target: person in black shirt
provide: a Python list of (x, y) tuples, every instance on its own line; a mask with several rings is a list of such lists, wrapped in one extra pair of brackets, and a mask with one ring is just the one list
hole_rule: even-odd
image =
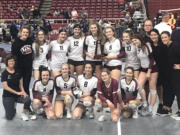
[[(150, 38), (152, 42), (151, 43), (152, 50), (154, 59), (158, 68), (159, 69), (160, 69), (160, 64), (160, 60), (159, 60), (161, 56), (160, 55), (160, 47), (162, 47), (162, 43), (159, 32), (157, 31), (159, 30), (153, 29), (148, 33), (150, 34)], [(163, 96), (162, 91), (163, 93), (162, 84), (162, 74), (161, 70), (159, 70), (158, 71), (157, 87), (157, 90), (159, 98), (159, 105), (158, 112), (160, 112), (162, 108), (163, 104), (162, 106), (163, 102)]]
[(31, 101), (31, 100), (28, 96), (24, 90), (22, 83), (21, 76), (21, 74), (14, 68), (15, 64), (15, 58), (13, 55), (9, 54), (6, 58), (6, 64), (7, 68), (3, 71), (1, 78), (1, 80), (3, 87), (3, 104), (5, 111), (7, 121), (8, 120), (12, 120), (14, 117), (16, 113), (16, 107), (15, 109), (16, 102), (20, 103), (24, 103), (24, 109), (22, 115), (22, 119), (24, 120), (28, 120), (28, 116), (27, 113), (30, 107)]
[(17, 57), (17, 69), (21, 72), (23, 80), (23, 86), (25, 90), (25, 91), (29, 96), (29, 86), (31, 78), (32, 72), (32, 67), (33, 55), (33, 51), (32, 46), (33, 40), (29, 37), (30, 33), (30, 31), (28, 27), (22, 27), (20, 31), (20, 37), (16, 38), (13, 44), (12, 45), (11, 51), (13, 55)]
[(177, 115), (180, 116), (180, 82), (180, 47), (177, 42), (173, 42), (171, 39), (171, 36), (169, 32), (165, 31), (161, 33), (161, 37), (163, 44), (163, 45), (160, 50), (161, 54), (160, 61), (160, 70), (162, 73), (163, 92), (163, 109), (161, 113), (160, 114), (166, 115), (172, 112), (171, 107), (173, 103), (176, 94), (177, 98), (179, 112), (178, 110)]

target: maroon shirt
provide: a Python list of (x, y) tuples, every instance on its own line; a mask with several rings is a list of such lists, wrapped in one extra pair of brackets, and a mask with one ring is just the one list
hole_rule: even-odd
[(104, 82), (101, 80), (98, 81), (97, 88), (98, 98), (99, 98), (104, 102), (106, 102), (107, 99), (111, 101), (115, 106), (116, 107), (117, 107), (117, 103), (119, 103), (117, 91), (118, 91), (118, 84), (117, 80), (116, 80), (112, 78), (111, 81), (111, 83), (109, 87), (108, 88), (106, 87)]

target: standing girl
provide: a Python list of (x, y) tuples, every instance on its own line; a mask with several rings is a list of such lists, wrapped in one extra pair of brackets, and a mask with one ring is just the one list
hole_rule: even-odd
[(46, 67), (50, 67), (48, 65), (47, 57), (46, 59), (50, 46), (46, 43), (45, 34), (43, 30), (39, 30), (37, 33), (36, 38), (37, 36), (37, 38), (33, 44), (32, 47), (33, 47), (34, 55), (33, 65), (34, 75), (34, 79), (37, 80), (39, 79), (39, 69), (40, 65), (42, 65)]
[(77, 75), (79, 75), (83, 73), (83, 63), (84, 65), (83, 51), (84, 37), (82, 33), (80, 24), (75, 24), (73, 28), (73, 33), (75, 34), (67, 39), (70, 41), (70, 50), (68, 54), (68, 63), (70, 66), (70, 71), (72, 77), (74, 75), (74, 71), (76, 71)]
[(98, 23), (94, 22), (90, 24), (89, 35), (85, 38), (84, 51), (86, 63), (89, 63), (95, 65), (95, 69), (96, 77), (99, 78), (100, 78), (100, 75), (102, 63), (101, 57), (102, 59), (103, 51), (104, 37), (100, 27)]
[(54, 77), (60, 74), (61, 72), (61, 66), (63, 63), (67, 63), (68, 59), (68, 54), (70, 43), (67, 39), (67, 31), (65, 29), (62, 29), (59, 31), (59, 35), (57, 40), (55, 40), (50, 43), (51, 49), (51, 58), (50, 65), (52, 72), (53, 77)]
[(109, 69), (111, 72), (111, 77), (117, 80), (117, 82), (120, 78), (122, 65), (122, 61), (121, 59), (125, 57), (125, 51), (123, 46), (122, 48), (122, 45), (119, 39), (115, 38), (115, 29), (113, 27), (109, 26), (107, 26), (104, 31), (105, 31), (105, 36), (106, 34), (107, 41), (104, 46), (104, 52), (107, 56), (104, 57), (105, 65), (105, 67)]

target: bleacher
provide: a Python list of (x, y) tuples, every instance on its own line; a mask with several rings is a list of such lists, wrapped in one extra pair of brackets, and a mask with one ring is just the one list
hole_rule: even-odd
[[(0, 0), (2, 9), (2, 19), (16, 19), (18, 18), (17, 9), (20, 7), (22, 7), (26, 9), (30, 10), (33, 4), (35, 7), (39, 7), (40, 1), (41, 0)], [(8, 8), (9, 5), (13, 5), (14, 9), (13, 7), (13, 11), (10, 11)]]
[[(62, 9), (66, 9), (68, 6), (71, 10), (72, 8), (76, 8), (76, 9), (79, 15), (80, 16), (82, 8), (84, 7), (88, 12), (88, 17), (91, 18), (98, 18), (102, 17), (107, 18), (122, 18), (126, 15), (125, 14), (124, 12), (120, 12), (120, 9), (119, 11), (117, 0), (65, 0), (67, 1), (61, 0), (53, 0), (53, 2), (50, 11), (51, 12), (55, 11), (56, 9), (60, 10)], [(60, 18), (58, 17), (52, 17), (55, 19)]]

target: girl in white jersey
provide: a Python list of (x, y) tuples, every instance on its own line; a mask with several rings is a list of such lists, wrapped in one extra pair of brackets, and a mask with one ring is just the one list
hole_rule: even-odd
[(138, 98), (139, 88), (137, 80), (134, 77), (134, 71), (133, 67), (126, 67), (125, 72), (125, 77), (120, 80), (119, 83), (118, 89), (121, 94), (122, 103), (121, 101), (121, 103), (123, 108), (122, 109), (122, 116), (126, 118), (130, 117), (131, 115), (134, 118), (138, 118), (138, 107), (140, 104), (140, 99)]
[[(44, 67), (40, 67), (40, 79), (35, 81), (34, 84), (32, 92), (33, 90), (33, 109), (36, 113), (40, 108), (43, 108), (48, 119), (53, 119), (54, 117), (54, 109), (52, 105), (53, 96), (54, 92), (54, 81), (50, 79), (50, 70), (49, 72), (48, 68)], [(36, 117), (32, 118), (35, 119), (35, 118)]]
[(105, 67), (109, 69), (111, 72), (111, 77), (117, 80), (117, 82), (120, 78), (121, 72), (122, 61), (120, 60), (125, 57), (125, 51), (123, 46), (122, 48), (122, 45), (119, 39), (115, 38), (115, 29), (113, 27), (109, 26), (107, 26), (104, 31), (105, 31), (105, 36), (106, 34), (107, 41), (104, 46), (104, 52), (107, 56), (104, 57), (105, 65)]
[(101, 67), (102, 65), (102, 61), (101, 59), (103, 54), (103, 50), (104, 46), (103, 47), (104, 41), (104, 37), (100, 27), (98, 23), (94, 22), (90, 24), (89, 35), (85, 38), (84, 51), (84, 52), (86, 63), (89, 63), (95, 65), (95, 69), (96, 77), (99, 78), (100, 78)]
[(39, 78), (39, 69), (40, 65), (42, 65), (48, 67), (48, 62), (46, 57), (48, 53), (50, 47), (49, 44), (46, 43), (45, 38), (45, 34), (43, 30), (39, 30), (37, 33), (37, 38), (33, 44), (32, 46), (34, 54), (33, 66), (34, 72), (34, 80), (38, 80)]
[(91, 64), (85, 64), (85, 68), (84, 73), (83, 75), (79, 75), (78, 78), (78, 83), (79, 87), (83, 94), (82, 95), (81, 97), (80, 95), (79, 102), (75, 108), (73, 112), (73, 118), (75, 119), (79, 119), (81, 118), (83, 113), (86, 112), (86, 113), (90, 119), (94, 118), (93, 109), (94, 108), (92, 108), (94, 104), (95, 96), (97, 89), (97, 83), (98, 79), (94, 76), (93, 75), (93, 68)]
[(69, 68), (68, 64), (63, 64), (61, 68), (61, 73), (63, 74), (56, 76), (55, 81), (55, 86), (57, 94), (56, 96), (55, 103), (55, 114), (57, 118), (62, 118), (63, 116), (63, 109), (65, 105), (67, 111), (67, 115), (66, 118), (70, 119), (72, 117), (71, 112), (71, 108), (73, 101), (72, 89), (75, 87), (75, 79), (71, 77), (70, 78), (69, 72)]
[(130, 31), (132, 30), (125, 30), (122, 35), (123, 37), (123, 47), (125, 47), (126, 56), (125, 61), (125, 67), (133, 67), (134, 71), (134, 75), (137, 80), (138, 78), (140, 66), (140, 62), (137, 56), (137, 51), (136, 47), (132, 42), (131, 37), (132, 39), (133, 33)]
[[(147, 80), (149, 81), (150, 97), (149, 95), (150, 99), (149, 106), (148, 111), (147, 109), (148, 114), (152, 115), (152, 110), (154, 105), (156, 101), (157, 95), (156, 88), (158, 73), (157, 67), (154, 60), (152, 53), (152, 49), (150, 45), (151, 44), (144, 44), (143, 40), (142, 40), (141, 36), (137, 35), (135, 35), (132, 39), (133, 43), (136, 45), (137, 49), (137, 55), (140, 60), (141, 68), (140, 73), (138, 78), (139, 86), (142, 89), (144, 89), (144, 86)], [(145, 108), (147, 103), (146, 101), (145, 101), (144, 102)], [(144, 100), (145, 100), (145, 96), (144, 98), (143, 96)]]
[(67, 63), (68, 59), (68, 57), (67, 57), (69, 49), (70, 43), (67, 39), (67, 31), (65, 29), (61, 29), (59, 32), (59, 34), (57, 40), (55, 40), (50, 43), (51, 49), (51, 58), (50, 65), (52, 72), (53, 77), (54, 77), (60, 74), (61, 69), (61, 65), (64, 63)]
[(79, 75), (83, 73), (83, 63), (84, 65), (83, 51), (84, 37), (82, 33), (80, 24), (75, 24), (73, 28), (73, 33), (75, 34), (67, 39), (70, 41), (70, 50), (68, 54), (68, 63), (70, 67), (71, 76), (73, 76), (74, 75), (74, 71), (76, 71), (77, 75)]

